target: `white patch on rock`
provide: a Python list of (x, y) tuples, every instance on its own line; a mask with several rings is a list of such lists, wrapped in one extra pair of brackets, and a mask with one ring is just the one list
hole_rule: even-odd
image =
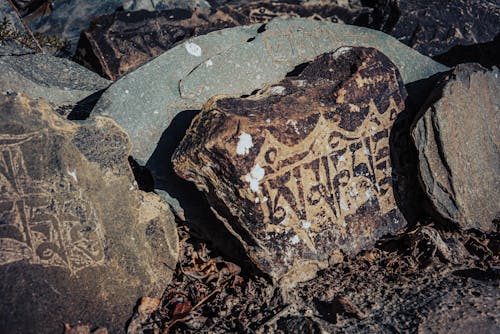
[(303, 229), (309, 229), (311, 227), (311, 223), (309, 221), (305, 220), (301, 220), (301, 224)]
[(241, 133), (239, 137), (239, 141), (237, 145), (236, 151), (238, 155), (244, 155), (248, 154), (251, 147), (253, 147), (253, 144), (251, 135), (243, 132), (244, 133)]
[(294, 245), (298, 244), (300, 241), (300, 237), (297, 235), (296, 235), (290, 239), (291, 244)]
[(270, 94), (273, 95), (285, 95), (286, 93), (286, 88), (282, 86), (273, 86), (270, 90)]
[(75, 181), (76, 182), (78, 182), (76, 172), (76, 170), (72, 171), (71, 172), (68, 168), (67, 172), (69, 176), (70, 175)]
[(335, 51), (332, 56), (335, 60), (336, 59), (341, 56), (345, 54), (351, 50), (353, 48), (349, 47), (341, 47)]
[(366, 199), (369, 200), (372, 196), (372, 191), (373, 190), (370, 189), (366, 190), (365, 195)]
[(256, 164), (252, 170), (251, 172), (246, 175), (245, 176), (245, 181), (249, 183), (249, 187), (253, 192), (257, 193), (260, 191), (259, 182), (261, 180), (262, 180), (265, 174), (265, 170), (258, 164)]
[(185, 45), (185, 47), (188, 53), (194, 56), (199, 57), (202, 55), (202, 50), (200, 46), (196, 44), (191, 42), (187, 42)]
[(209, 67), (213, 66), (213, 61), (210, 59), (206, 61), (206, 66)]

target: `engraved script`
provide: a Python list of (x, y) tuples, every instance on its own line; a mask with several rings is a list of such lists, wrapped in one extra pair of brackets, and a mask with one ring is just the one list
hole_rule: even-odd
[[(40, 139), (47, 141), (44, 132), (33, 132), (16, 135), (0, 133), (0, 266), (19, 261), (35, 265), (62, 267), (75, 274), (82, 269), (102, 263), (104, 259), (104, 239), (97, 216), (91, 204), (82, 192), (77, 190), (72, 182), (76, 182), (71, 175), (60, 177), (56, 174), (64, 171), (52, 171), (57, 181), (49, 182), (30, 175), (30, 166), (27, 166), (22, 146), (35, 139), (40, 143)], [(26, 145), (26, 152), (33, 150), (33, 146)]]

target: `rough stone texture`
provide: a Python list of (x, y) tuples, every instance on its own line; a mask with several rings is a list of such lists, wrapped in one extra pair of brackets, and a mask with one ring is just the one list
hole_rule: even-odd
[(318, 269), (324, 267), (342, 252), (352, 255), (371, 245), (383, 235), (396, 232), (405, 226), (405, 221), (395, 202), (392, 186), (389, 140), (391, 126), (398, 113), (404, 109), (405, 89), (398, 71), (388, 58), (374, 49), (345, 47), (319, 57), (306, 67), (298, 77), (290, 77), (247, 98), (217, 96), (209, 100), (195, 119), (172, 158), (175, 170), (180, 176), (195, 183), (207, 196), (212, 207), (230, 231), (236, 235), (257, 267), (277, 280), (283, 277), (288, 282), (310, 279)]
[(8, 56), (0, 57), (0, 92), (22, 92), (26, 94), (31, 98), (43, 98), (51, 102), (57, 107), (62, 107), (68, 105), (73, 105), (92, 94), (107, 87), (111, 83), (85, 68), (69, 60), (55, 57), (43, 54), (30, 54), (22, 56)]
[(466, 229), (475, 228), (484, 231), (492, 231), (497, 227), (500, 216), (500, 166), (499, 135), (500, 120), (499, 116), (500, 98), (499, 90), (500, 84), (499, 72), (497, 68), (489, 71), (476, 64), (458, 65), (435, 90), (423, 108), (423, 115), (415, 124), (412, 135), (419, 154), (419, 165), (420, 175), (425, 191), (440, 215)]
[(492, 41), (500, 32), (500, 3), (496, 0), (460, 0), (438, 1), (416, 0), (399, 0), (399, 7), (400, 16), (394, 27), (384, 30), (405, 44), (428, 56), (435, 56), (446, 52), (455, 45), (467, 45)]
[[(192, 36), (196, 27), (204, 26), (210, 24), (217, 26), (219, 21), (224, 21), (224, 24), (219, 24), (221, 28), (229, 26), (241, 25), (247, 23), (236, 21), (228, 15), (218, 11), (210, 16), (208, 12), (199, 10), (176, 9), (152, 12), (144, 10), (132, 12), (118, 12), (113, 14), (102, 16), (94, 21), (89, 29), (82, 32), (74, 59), (83, 65), (104, 76), (113, 80), (134, 69), (169, 49), (175, 44)], [(202, 34), (205, 30), (198, 28), (195, 33)]]
[(24, 30), (22, 23), (19, 19), (9, 2), (6, 0), (4, 0), (0, 2), (0, 22), (1, 22), (5, 19), (7, 19), (16, 29), (20, 30)]
[(175, 44), (190, 37), (201, 35), (219, 29), (255, 23), (265, 23), (276, 17), (287, 18), (304, 17), (323, 21), (353, 23), (360, 20), (367, 10), (359, 10), (355, 11), (336, 5), (303, 5), (287, 3), (257, 2), (236, 6), (223, 6), (211, 11), (198, 9), (193, 10), (185, 9), (178, 9), (152, 12), (147, 10), (142, 10), (131, 12), (119, 12), (99, 17), (82, 34), (79, 41), (74, 59), (81, 64), (106, 77), (113, 80), (132, 70), (169, 49)]
[(48, 13), (32, 19), (29, 25), (35, 32), (50, 35), (55, 35), (68, 40), (71, 44), (70, 52), (74, 53), (81, 31), (88, 27), (90, 21), (98, 16), (114, 12), (118, 8), (122, 5), (122, 0), (89, 0), (85, 1), (77, 0), (68, 0), (64, 1), (53, 1), (52, 10)]
[(166, 205), (155, 195), (141, 192), (134, 186), (127, 160), (129, 145), (126, 136), (111, 119), (99, 118), (80, 126), (59, 117), (45, 100), (30, 100), (25, 95), (0, 95), (0, 282), (0, 296), (0, 333), (61, 333), (65, 322), (75, 324), (79, 322), (107, 327), (112, 333), (122, 332), (137, 300), (144, 295), (159, 296), (171, 278), (178, 256), (178, 243), (174, 218)]
[[(272, 83), (283, 77), (297, 65), (314, 59), (317, 55), (334, 50), (344, 45), (371, 47), (377, 48), (390, 58), (398, 68), (405, 84), (429, 77), (437, 72), (444, 71), (447, 67), (436, 62), (403, 45), (393, 38), (381, 32), (359, 27), (347, 25), (312, 21), (303, 19), (293, 20), (274, 20), (265, 26), (265, 31), (255, 37), (255, 40), (211, 58), (210, 66), (199, 66), (180, 81), (179, 88), (182, 98), (197, 100), (205, 100), (217, 94), (230, 94), (249, 93), (255, 89), (261, 88), (264, 83)], [(220, 82), (229, 83), (221, 87)]]
[(174, 116), (182, 111), (200, 109), (207, 99), (217, 94), (224, 93), (232, 95), (249, 94), (256, 89), (260, 89), (267, 83), (277, 82), (298, 65), (311, 60), (320, 54), (334, 50), (343, 45), (375, 46), (389, 57), (399, 69), (405, 83), (425, 78), (437, 72), (444, 71), (448, 68), (427, 58), (400, 43), (393, 38), (380, 32), (360, 27), (301, 19), (292, 20), (273, 20), (264, 27), (258, 25), (225, 29), (190, 39), (166, 52), (160, 56), (123, 77), (107, 89), (93, 110), (98, 114), (110, 115), (129, 134), (133, 147), (132, 155), (141, 163), (145, 163), (151, 156), (163, 132), (169, 125)]
[(150, 11), (159, 10), (165, 10), (177, 8), (189, 9), (198, 7), (203, 8), (210, 8), (210, 2), (203, 0), (164, 0), (123, 0), (123, 6), (125, 10), (129, 11), (146, 10)]

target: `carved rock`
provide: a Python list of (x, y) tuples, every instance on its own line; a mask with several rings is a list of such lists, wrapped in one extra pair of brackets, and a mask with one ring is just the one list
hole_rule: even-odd
[(0, 92), (22, 92), (32, 98), (43, 98), (50, 101), (56, 108), (71, 107), (94, 93), (107, 87), (111, 83), (85, 68), (69, 60), (55, 57), (43, 54), (29, 54), (21, 56), (8, 56), (0, 57)]
[(322, 53), (332, 51), (344, 45), (353, 45), (375, 47), (388, 56), (398, 66), (405, 84), (450, 69), (400, 43), (392, 37), (380, 32), (360, 27), (301, 19), (280, 20), (276, 18), (266, 25), (264, 32), (260, 25), (230, 28), (189, 39), (121, 78), (108, 88), (94, 108), (94, 112), (112, 117), (130, 136), (132, 144), (132, 154), (141, 164), (145, 164), (152, 154), (163, 133), (176, 115), (185, 110), (199, 110), (210, 97), (221, 93), (233, 95), (249, 94), (256, 89), (260, 89), (266, 84), (277, 82), (298, 65), (311, 60)]
[(426, 0), (399, 0), (400, 17), (394, 27), (386, 31), (407, 45), (428, 56), (435, 56), (446, 52), (456, 45), (468, 45), (492, 41), (499, 32), (498, 27), (500, 20), (499, 2), (495, 0), (451, 0), (443, 2), (438, 1), (430, 2)]
[(496, 69), (489, 71), (476, 64), (463, 64), (453, 69), (434, 91), (422, 110), (423, 114), (414, 127), (412, 135), (419, 154), (419, 165), (420, 177), (426, 193), (431, 200), (434, 207), (441, 216), (465, 229), (475, 228), (484, 231), (492, 231), (497, 227), (500, 214), (500, 156), (498, 145), (500, 138), (499, 130), (500, 124), (499, 112), (500, 100), (500, 71)]
[(144, 295), (159, 296), (172, 277), (172, 269), (177, 263), (178, 243), (174, 218), (166, 205), (155, 195), (141, 192), (136, 187), (127, 160), (130, 146), (126, 136), (112, 120), (103, 117), (79, 126), (58, 116), (45, 100), (31, 100), (23, 95), (1, 95), (0, 101), (0, 274), (2, 303), (0, 303), (0, 333), (62, 333), (64, 323), (83, 323), (106, 327), (112, 332), (121, 332), (138, 299)]
[(131, 7), (145, 9), (132, 12), (118, 12), (100, 17), (94, 21), (89, 28), (83, 31), (78, 44), (75, 56), (76, 61), (94, 71), (112, 80), (116, 79), (126, 73), (136, 68), (169, 49), (176, 44), (190, 37), (202, 35), (215, 30), (231, 27), (256, 23), (266, 23), (275, 17), (286, 18), (298, 18), (302, 17), (317, 20), (340, 23), (355, 23), (370, 13), (367, 8), (354, 10), (338, 5), (305, 5), (288, 3), (266, 2), (253, 2), (235, 6), (223, 6), (211, 11), (204, 9), (177, 9), (157, 11), (149, 7)]
[(294, 282), (311, 278), (319, 268), (324, 268), (342, 252), (350, 256), (370, 246), (383, 235), (399, 231), (406, 223), (395, 202), (392, 186), (389, 140), (391, 126), (398, 113), (403, 110), (406, 92), (397, 68), (386, 56), (373, 48), (344, 48), (322, 55), (309, 64), (298, 77), (290, 77), (247, 98), (216, 96), (208, 101), (195, 119), (172, 158), (175, 170), (180, 176), (195, 183), (206, 195), (213, 209), (232, 233), (236, 235), (257, 267), (275, 279)]

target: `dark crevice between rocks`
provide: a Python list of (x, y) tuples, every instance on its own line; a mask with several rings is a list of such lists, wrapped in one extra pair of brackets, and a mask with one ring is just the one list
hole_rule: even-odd
[(494, 66), (500, 67), (500, 33), (496, 35), (494, 40), (489, 42), (463, 46), (455, 46), (445, 53), (433, 57), (434, 60), (450, 67), (452, 67), (462, 63), (466, 63), (473, 62), (481, 64), (482, 66), (490, 68)]
[(90, 115), (92, 110), (106, 89), (102, 89), (90, 95), (84, 99), (76, 103), (76, 104), (68, 114), (67, 119), (72, 120), (83, 120), (87, 119)]
[(134, 177), (139, 189), (143, 191), (150, 192), (154, 191), (154, 181), (150, 171), (146, 167), (142, 166), (131, 156), (129, 156), (128, 161), (132, 170)]
[(263, 24), (258, 28), (257, 33), (260, 33), (258, 34), (265, 32), (266, 30), (266, 28), (267, 24)]
[(184, 212), (184, 217), (179, 217), (179, 208), (175, 207), (173, 211), (187, 227), (195, 237), (208, 243), (212, 248), (217, 250), (231, 261), (238, 264), (244, 272), (251, 273), (257, 272), (238, 240), (225, 227), (215, 216), (202, 192), (198, 191), (194, 184), (179, 177), (174, 171), (171, 156), (183, 138), (193, 119), (199, 112), (199, 110), (185, 110), (176, 115), (169, 126), (163, 133), (154, 152), (147, 162), (145, 167), (151, 174), (155, 191), (161, 195), (163, 191), (177, 201)]
[(240, 98), (247, 98), (251, 96), (255, 96), (260, 90), (261, 89), (256, 89), (249, 94), (245, 94), (240, 96)]
[(432, 211), (430, 202), (425, 194), (418, 178), (418, 153), (411, 136), (411, 132), (413, 124), (419, 117), (419, 113), (436, 85), (445, 74), (439, 73), (431, 77), (407, 84), (406, 89), (408, 94), (405, 103), (405, 110), (399, 114), (394, 123), (391, 133), (389, 141), (391, 156), (392, 174), (394, 194), (398, 207), (403, 214), (407, 222), (410, 229), (419, 221), (425, 221)]
[(310, 63), (311, 62), (306, 62), (295, 66), (293, 70), (287, 73), (285, 77), (295, 77), (299, 76)]

